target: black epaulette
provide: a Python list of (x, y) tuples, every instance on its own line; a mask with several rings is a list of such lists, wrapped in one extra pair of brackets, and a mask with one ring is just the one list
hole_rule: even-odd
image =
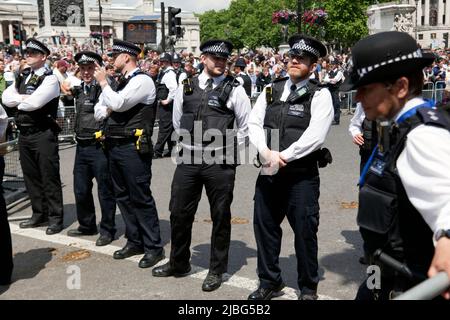
[(236, 77), (228, 76), (224, 79), (225, 84), (226, 83), (230, 83), (233, 87), (237, 87), (237, 86), (241, 85), (241, 84), (237, 79)]
[(417, 111), (417, 115), (423, 124), (435, 126), (443, 128), (450, 130), (450, 124), (447, 117), (445, 117), (443, 113), (449, 111), (442, 110), (435, 108), (419, 108)]
[(286, 81), (290, 78), (288, 77), (282, 77), (284, 78), (279, 78), (272, 81), (272, 83), (283, 82), (281, 81)]

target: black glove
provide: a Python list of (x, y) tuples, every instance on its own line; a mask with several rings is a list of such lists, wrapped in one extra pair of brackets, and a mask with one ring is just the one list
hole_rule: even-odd
[(323, 148), (318, 151), (318, 164), (319, 168), (323, 168), (332, 163), (333, 159), (330, 151), (326, 148)]

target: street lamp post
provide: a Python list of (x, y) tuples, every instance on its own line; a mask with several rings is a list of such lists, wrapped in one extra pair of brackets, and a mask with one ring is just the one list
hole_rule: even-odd
[(302, 18), (303, 4), (303, 0), (298, 0), (297, 13), (298, 32), (298, 33), (302, 33)]
[(418, 21), (418, 6), (419, 0), (415, 0), (416, 8), (416, 16), (415, 23), (416, 21), (415, 26), (415, 37), (417, 43), (418, 41), (418, 24), (419, 26)]
[(101, 52), (103, 55), (103, 34), (102, 19), (101, 14), (102, 16), (102, 11), (101, 0), (98, 0), (99, 8), (99, 16), (100, 32), (100, 37)]

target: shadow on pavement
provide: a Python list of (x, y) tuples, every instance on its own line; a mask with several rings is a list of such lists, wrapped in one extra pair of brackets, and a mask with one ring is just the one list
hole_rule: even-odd
[[(38, 249), (33, 249), (26, 252), (20, 252), (14, 255), (14, 266), (11, 283), (13, 283), (19, 280), (26, 279), (31, 279), (38, 275), (41, 270), (44, 269), (47, 263), (52, 260), (52, 248), (40, 248)], [(0, 286), (0, 295), (8, 290), (10, 286)]]
[[(227, 273), (231, 275), (236, 273), (244, 266), (248, 264), (246, 259), (256, 257), (256, 250), (252, 248), (247, 247), (247, 244), (241, 241), (232, 240), (230, 243), (229, 258), (228, 269)], [(207, 269), (209, 269), (210, 249), (211, 247), (209, 243), (207, 244), (201, 244), (194, 247), (192, 249), (191, 264)]]
[(352, 283), (359, 283), (364, 279), (366, 266), (360, 264), (358, 260), (363, 253), (362, 244), (362, 240), (358, 230), (344, 230), (340, 233), (345, 239), (346, 243), (351, 244), (354, 248), (347, 248), (342, 252), (330, 254), (322, 257), (319, 261), (319, 265), (326, 270), (340, 275), (344, 279), (340, 285), (345, 285)]

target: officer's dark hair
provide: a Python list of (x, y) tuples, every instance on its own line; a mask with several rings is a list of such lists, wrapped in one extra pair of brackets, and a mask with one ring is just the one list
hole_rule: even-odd
[[(423, 90), (424, 76), (422, 70), (418, 70), (418, 71), (411, 72), (413, 73), (403, 75), (402, 77), (406, 77), (408, 79), (409, 85), (408, 89), (409, 93), (409, 98), (414, 97), (420, 96), (422, 94)], [(384, 82), (384, 84), (388, 85), (392, 85), (401, 77), (396, 77), (395, 79), (391, 79)]]

